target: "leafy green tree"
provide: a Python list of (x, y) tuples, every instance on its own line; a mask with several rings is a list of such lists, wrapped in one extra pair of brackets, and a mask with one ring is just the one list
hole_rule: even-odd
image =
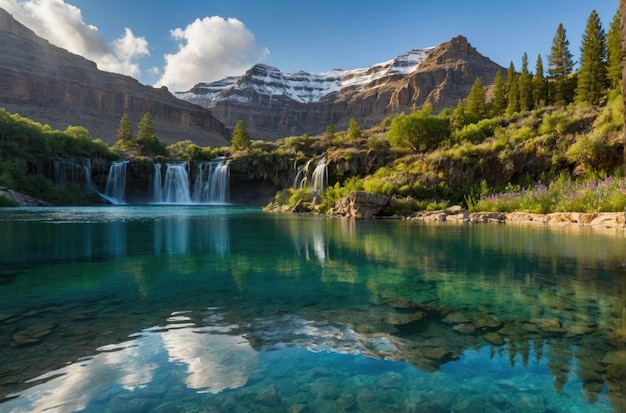
[(430, 111), (424, 109), (420, 111), (415, 111), (409, 115), (402, 114), (394, 118), (387, 136), (390, 145), (394, 147), (407, 147), (416, 152), (424, 152), (434, 148), (443, 140), (449, 136), (450, 132), (450, 124), (447, 119), (435, 117), (428, 113)]
[(231, 146), (232, 144), (233, 149), (249, 149), (251, 146), (251, 142), (249, 134), (243, 120), (238, 120), (233, 130), (231, 141)]
[(71, 125), (66, 128), (65, 132), (66, 134), (75, 138), (82, 139), (87, 139), (87, 141), (90, 137), (89, 131), (84, 127), (82, 126), (75, 126)]
[(361, 131), (360, 127), (355, 118), (351, 118), (348, 129), (347, 137), (352, 139), (356, 138), (361, 137)]
[(136, 141), (140, 148), (140, 152), (144, 155), (151, 156), (161, 155), (166, 157), (167, 153), (166, 146), (164, 142), (157, 138), (151, 116), (149, 112), (146, 112), (138, 124), (138, 132)]
[(534, 107), (538, 108), (548, 103), (549, 95), (549, 90), (547, 81), (544, 76), (543, 60), (541, 54), (539, 54), (537, 60), (535, 70), (535, 74), (532, 79), (533, 97), (534, 103)]
[(571, 99), (568, 88), (568, 76), (572, 73), (574, 64), (573, 60), (573, 56), (569, 49), (569, 41), (566, 36), (566, 31), (563, 25), (559, 23), (551, 48), (551, 52), (548, 56), (549, 74), (554, 78), (555, 86), (555, 90), (554, 103), (561, 105), (567, 104)]
[(126, 143), (132, 141), (133, 137), (132, 126), (129, 118), (127, 114), (123, 114), (120, 120), (120, 122), (117, 137), (118, 137), (118, 141)]
[(607, 37), (607, 76), (610, 88), (615, 89), (620, 86), (622, 78), (622, 55), (621, 32), (620, 24), (621, 18), (619, 10), (618, 9), (614, 16), (609, 29)]
[(476, 78), (476, 79), (467, 97), (466, 112), (469, 116), (473, 118), (471, 122), (475, 122), (482, 119), (486, 116), (486, 100), (485, 91), (482, 82), (480, 78)]
[(525, 51), (522, 57), (522, 66), (521, 73), (518, 79), (519, 97), (519, 103), (521, 111), (526, 111), (531, 110), (534, 106), (532, 90), (532, 78), (529, 71), (528, 66), (528, 57)]
[(597, 104), (605, 94), (607, 83), (607, 68), (606, 64), (607, 54), (607, 46), (606, 35), (601, 23), (599, 16), (595, 10), (592, 10), (588, 20), (582, 37), (580, 67), (576, 92), (576, 101), (592, 104)]
[(491, 106), (491, 116), (498, 116), (503, 114), (506, 108), (507, 103), (506, 98), (506, 87), (504, 79), (502, 74), (499, 70), (495, 76), (493, 92), (493, 98)]
[(507, 90), (507, 103), (506, 114), (510, 116), (510, 115), (520, 111), (518, 80), (516, 70), (512, 61), (507, 72), (506, 88)]

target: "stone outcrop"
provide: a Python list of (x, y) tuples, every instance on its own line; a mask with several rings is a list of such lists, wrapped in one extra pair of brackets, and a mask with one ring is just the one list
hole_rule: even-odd
[(35, 198), (20, 192), (0, 186), (0, 195), (14, 202), (19, 206), (48, 206), (52, 204), (50, 204), (44, 201)]
[(478, 52), (464, 37), (458, 36), (434, 48), (412, 51), (386, 62), (377, 64), (365, 69), (357, 69), (346, 71), (335, 70), (321, 74), (303, 72), (287, 73), (265, 65), (256, 65), (238, 79), (230, 78), (218, 82), (197, 85), (189, 92), (178, 94), (183, 98), (210, 108), (216, 117), (231, 128), (240, 119), (244, 120), (253, 139), (275, 140), (287, 136), (322, 133), (330, 123), (338, 129), (346, 129), (350, 120), (353, 116), (362, 127), (372, 126), (390, 114), (409, 111), (430, 101), (436, 109), (454, 106), (467, 96), (476, 78), (481, 78), (483, 85), (490, 87), (497, 72), (506, 70)]
[(622, 228), (626, 228), (626, 212), (605, 212), (591, 213), (563, 212), (543, 214), (524, 212), (513, 212), (509, 213), (499, 212), (477, 212), (471, 213), (458, 205), (445, 210), (435, 211), (420, 211), (407, 218), (409, 220), (419, 220), (426, 221), (472, 223), (476, 224), (483, 223), (499, 223), (560, 226), (575, 227), (614, 228), (618, 229)]
[(13, 113), (17, 113), (62, 131), (70, 125), (79, 125), (87, 128), (93, 138), (99, 138), (108, 143), (115, 143), (121, 116), (126, 113), (135, 125), (146, 112), (150, 113), (155, 127), (157, 136), (168, 144), (188, 139), (201, 146), (221, 146), (229, 144), (227, 128), (205, 108), (176, 98), (165, 88), (156, 89), (142, 84), (130, 77), (98, 70), (95, 63), (50, 44), (17, 21), (5, 10), (0, 8), (0, 51), (2, 55), (0, 62), (0, 106)]
[(390, 198), (386, 196), (379, 194), (363, 191), (356, 191), (337, 201), (335, 205), (328, 213), (330, 215), (337, 215), (346, 217), (367, 219), (377, 217), (390, 202)]

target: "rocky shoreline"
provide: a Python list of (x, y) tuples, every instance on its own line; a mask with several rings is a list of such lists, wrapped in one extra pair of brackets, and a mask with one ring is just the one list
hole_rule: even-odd
[(570, 227), (588, 227), (612, 229), (626, 229), (626, 212), (604, 212), (592, 213), (562, 212), (543, 214), (524, 212), (475, 212), (471, 213), (467, 210), (459, 206), (454, 206), (445, 210), (433, 211), (421, 211), (405, 219), (410, 220), (417, 220), (435, 222), (478, 223), (499, 223), (543, 225)]

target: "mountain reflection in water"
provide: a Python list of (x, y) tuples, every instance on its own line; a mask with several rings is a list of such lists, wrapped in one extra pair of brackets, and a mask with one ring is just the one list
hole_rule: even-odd
[(0, 340), (0, 411), (125, 411), (132, 407), (150, 410), (196, 406), (205, 411), (244, 411), (254, 406), (270, 411), (308, 408), (314, 411), (372, 410), (539, 411), (620, 411), (624, 409), (626, 371), (625, 278), (626, 239), (623, 232), (580, 229), (345, 220), (311, 216), (273, 215), (245, 208), (145, 207), (10, 209), (0, 215)]

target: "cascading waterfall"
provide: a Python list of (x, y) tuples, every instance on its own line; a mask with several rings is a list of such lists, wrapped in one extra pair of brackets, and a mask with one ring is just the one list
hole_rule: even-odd
[(85, 173), (85, 186), (90, 189), (93, 187), (91, 179), (92, 173), (92, 163), (90, 158), (83, 158), (82, 160), (83, 166)]
[(126, 172), (129, 161), (123, 160), (111, 164), (108, 175), (105, 193), (106, 198), (110, 200), (114, 204), (125, 203)]
[(154, 163), (153, 187), (153, 203), (159, 203), (163, 202), (163, 191), (162, 193), (163, 185), (162, 176), (161, 172), (162, 166), (160, 163)]
[(313, 172), (311, 179), (310, 188), (314, 194), (322, 194), (326, 188), (328, 184), (328, 170), (325, 158), (321, 158), (318, 162)]
[[(86, 170), (84, 159), (83, 161), (83, 165), (63, 160), (53, 160), (53, 180), (55, 184), (64, 185), (83, 183), (88, 187), (90, 186), (90, 182), (91, 170)], [(89, 167), (90, 165), (90, 159), (89, 161)]]
[(191, 203), (190, 191), (189, 186), (188, 162), (183, 162), (181, 163), (166, 163), (167, 168), (162, 193), (162, 202), (176, 204), (187, 204)]
[(223, 158), (219, 158), (208, 162), (201, 162), (197, 164), (197, 171), (193, 189), (192, 198), (193, 202), (202, 203), (227, 203), (229, 196), (229, 178), (230, 172), (229, 168), (230, 160)]
[[(302, 168), (298, 169), (294, 180), (293, 187), (299, 189), (306, 188), (308, 176), (309, 168), (312, 161), (311, 158)], [(294, 170), (296, 166), (294, 162)]]

